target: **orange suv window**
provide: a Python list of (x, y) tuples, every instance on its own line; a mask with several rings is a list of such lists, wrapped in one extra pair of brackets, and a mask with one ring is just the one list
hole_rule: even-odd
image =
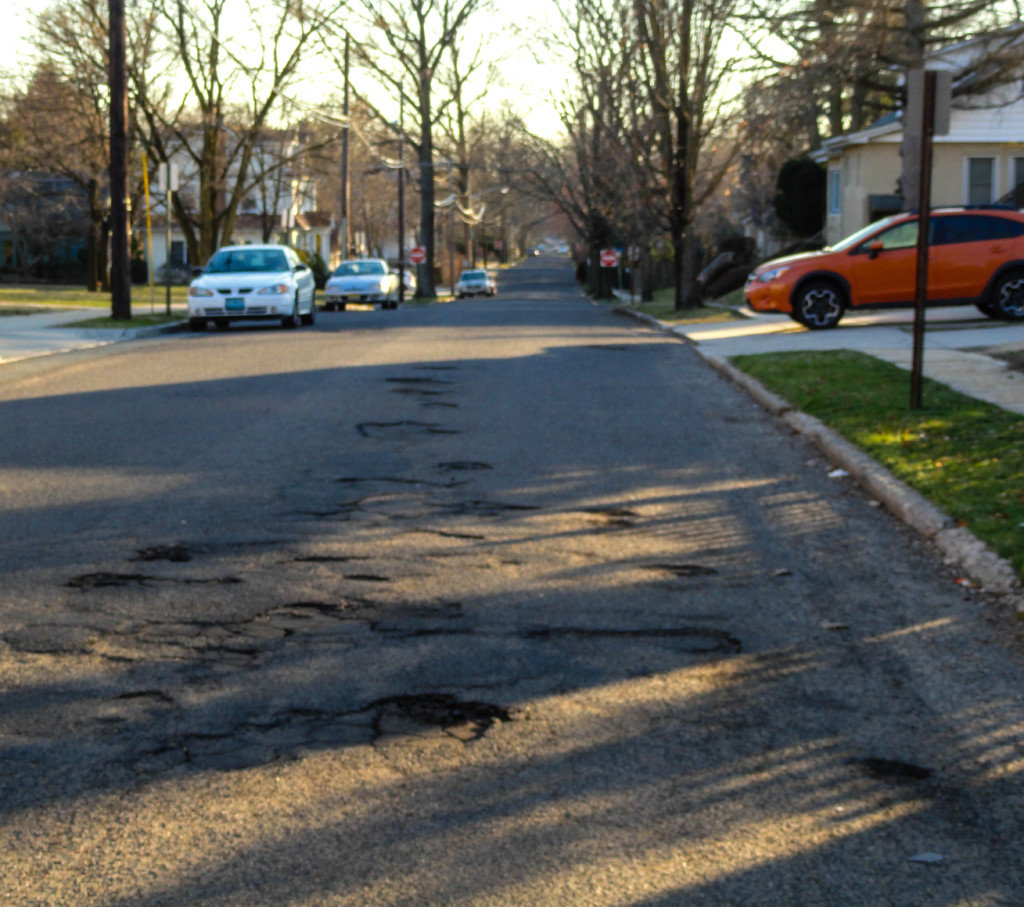
[(857, 252), (866, 252), (880, 244), (883, 250), (903, 249), (916, 247), (918, 232), (917, 219), (901, 223), (872, 237), (859, 248)]
[(1005, 218), (980, 215), (965, 214), (944, 216), (935, 219), (935, 232), (933, 236), (933, 242), (938, 245), (997, 240), (1015, 238), (1024, 235), (1024, 223)]

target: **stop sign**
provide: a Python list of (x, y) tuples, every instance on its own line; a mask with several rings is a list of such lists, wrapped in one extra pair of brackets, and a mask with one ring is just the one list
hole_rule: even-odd
[(409, 253), (409, 259), (411, 263), (418, 265), (424, 263), (426, 260), (426, 250), (422, 247), (417, 246), (411, 249)]
[(600, 253), (600, 265), (607, 268), (616, 267), (618, 263), (619, 257), (617, 251), (614, 249), (603, 249)]

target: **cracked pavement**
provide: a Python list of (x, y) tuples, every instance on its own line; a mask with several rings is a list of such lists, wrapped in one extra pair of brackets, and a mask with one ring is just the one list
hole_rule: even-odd
[(386, 312), (325, 313), (312, 331), (245, 329), (148, 341), (0, 373), (0, 575), (0, 849), (0, 900), (5, 906), (324, 905), (1021, 905), (1024, 871), (1018, 840), (1024, 743), (1020, 646), (1000, 602), (961, 586), (933, 550), (830, 470), (811, 448), (715, 374), (685, 345), (576, 298), (566, 266), (539, 259), (505, 276), (498, 299)]

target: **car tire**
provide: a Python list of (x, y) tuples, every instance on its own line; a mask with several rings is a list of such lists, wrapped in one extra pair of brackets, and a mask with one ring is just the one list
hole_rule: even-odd
[(201, 318), (191, 318), (188, 324), (189, 330), (193, 332), (202, 332), (206, 330), (207, 326), (206, 320)]
[(979, 307), (984, 314), (996, 319), (1015, 322), (1024, 320), (1024, 271), (1014, 270), (1001, 275), (994, 284), (989, 299), (985, 308)]
[(311, 326), (315, 324), (317, 311), (315, 289), (311, 298), (310, 310), (309, 313), (301, 316), (301, 320), (303, 325)]
[(289, 329), (295, 329), (300, 326), (302, 322), (299, 310), (299, 302), (298, 293), (296, 293), (292, 314), (281, 319), (282, 327)]
[(793, 299), (791, 318), (811, 330), (823, 330), (835, 328), (845, 313), (846, 301), (843, 292), (837, 284), (830, 280), (812, 280), (801, 287)]
[(226, 319), (215, 319), (214, 324), (216, 329), (222, 331), (229, 329), (230, 321)]

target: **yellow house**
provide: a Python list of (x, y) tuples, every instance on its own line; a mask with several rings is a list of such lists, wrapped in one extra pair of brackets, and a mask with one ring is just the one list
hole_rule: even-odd
[[(951, 113), (949, 134), (934, 137), (931, 199), (932, 207), (985, 204), (1016, 198), (1015, 206), (1021, 206), (1020, 187), (1024, 187), (1024, 96), (1020, 80), (991, 90), (984, 95), (955, 97)], [(826, 241), (831, 244), (883, 216), (902, 209), (898, 186), (901, 171), (902, 111), (885, 117), (867, 129), (830, 139), (811, 157), (827, 167)], [(971, 73), (971, 65), (993, 39), (976, 40), (945, 49), (929, 62), (929, 68), (952, 70), (955, 88)]]

